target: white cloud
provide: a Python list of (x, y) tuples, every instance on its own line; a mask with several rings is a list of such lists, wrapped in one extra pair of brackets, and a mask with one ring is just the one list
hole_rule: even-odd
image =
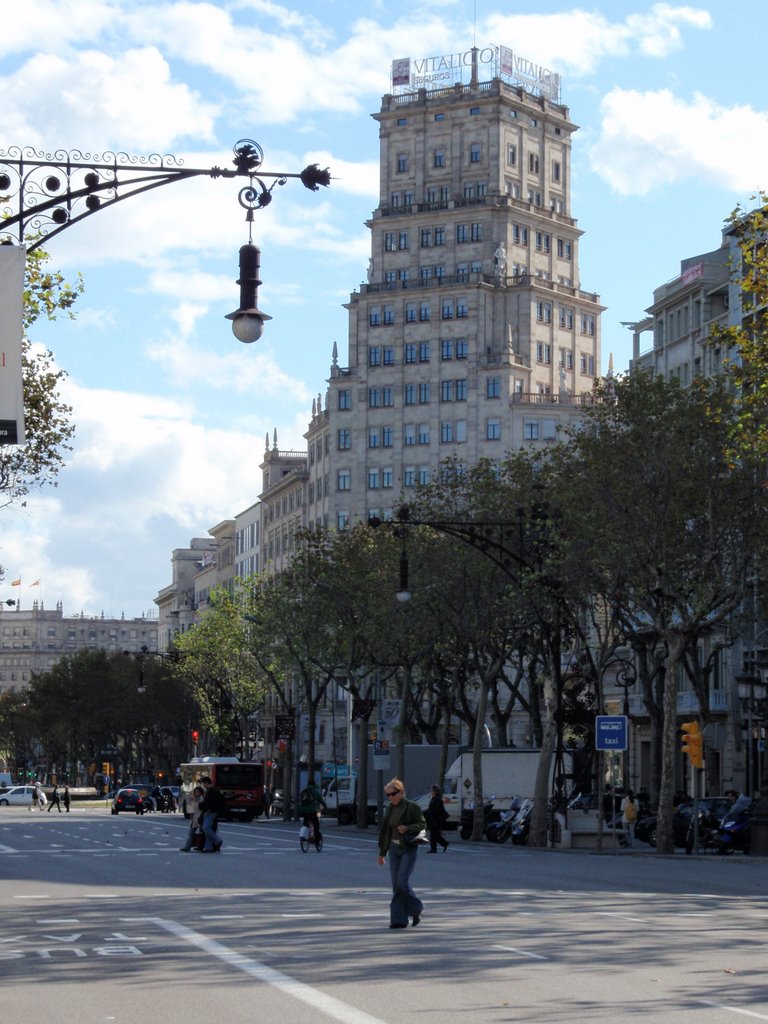
[(644, 195), (655, 189), (691, 178), (707, 180), (725, 189), (740, 192), (756, 189), (763, 180), (768, 157), (768, 113), (745, 106), (725, 108), (699, 93), (689, 102), (675, 96), (668, 90), (644, 92), (615, 89), (605, 96), (601, 106), (602, 121), (600, 135), (591, 152), (592, 168), (620, 195)]
[[(115, 58), (94, 49), (67, 56), (42, 53), (33, 56), (14, 72), (2, 79), (5, 95), (15, 98), (5, 106), (4, 126), (10, 138), (19, 138), (23, 144), (52, 149), (78, 147), (85, 152), (99, 152), (111, 148), (144, 153), (157, 149), (164, 151), (182, 139), (212, 140), (215, 108), (182, 82), (174, 82), (167, 61), (155, 47), (127, 50)], [(87, 117), (89, 137), (83, 139), (83, 121)]]

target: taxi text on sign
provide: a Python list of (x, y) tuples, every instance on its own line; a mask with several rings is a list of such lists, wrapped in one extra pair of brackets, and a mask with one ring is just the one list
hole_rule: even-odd
[(595, 717), (595, 745), (597, 750), (622, 751), (627, 749), (627, 717), (623, 715), (606, 715)]
[(25, 250), (19, 246), (9, 245), (0, 245), (0, 444), (21, 444), (25, 441), (23, 411), (22, 366), (22, 307), (24, 286)]

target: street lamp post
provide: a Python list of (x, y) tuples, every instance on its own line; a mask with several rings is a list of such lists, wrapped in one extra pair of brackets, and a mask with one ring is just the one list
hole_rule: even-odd
[(247, 177), (250, 183), (239, 191), (238, 201), (247, 211), (246, 219), (249, 224), (249, 242), (240, 249), (240, 306), (228, 316), (236, 339), (249, 344), (261, 336), (265, 322), (272, 318), (258, 309), (259, 251), (250, 238), (254, 212), (266, 208), (272, 201), (274, 187), (286, 185), (288, 178), (298, 178), (308, 191), (330, 186), (330, 172), (316, 164), (309, 165), (299, 172), (269, 172), (262, 169), (263, 149), (251, 139), (241, 139), (234, 145), (234, 169), (215, 166), (207, 169), (185, 167), (174, 155), (141, 157), (110, 153), (90, 156), (79, 151), (57, 151), (52, 155), (27, 147), (0, 148), (0, 240), (25, 245), (29, 253), (82, 219), (127, 199), (175, 182), (196, 177), (226, 178)]

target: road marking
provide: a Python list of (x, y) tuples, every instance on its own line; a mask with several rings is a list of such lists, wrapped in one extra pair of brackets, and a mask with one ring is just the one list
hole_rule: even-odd
[(606, 916), (640, 923), (644, 923), (646, 919), (632, 916), (631, 915), (618, 912), (601, 912), (597, 911), (597, 916)]
[(699, 1000), (702, 1004), (727, 1011), (739, 1015), (747, 1016), (758, 1020), (768, 1021), (768, 1015), (713, 1001), (703, 999)]
[(0, 844), (0, 853), (11, 853), (15, 854), (20, 852), (18, 849), (8, 846)]
[(344, 1024), (385, 1024), (380, 1019), (372, 1016), (277, 970), (232, 950), (222, 944), (171, 920), (154, 918), (154, 923), (186, 942), (217, 958), (258, 980), (268, 984), (297, 1000)]
[(491, 947), (494, 948), (512, 952), (525, 957), (540, 960), (549, 960), (549, 957), (525, 951), (518, 948), (497, 944)]

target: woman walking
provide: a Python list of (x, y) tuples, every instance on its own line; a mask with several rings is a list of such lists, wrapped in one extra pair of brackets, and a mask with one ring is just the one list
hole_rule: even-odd
[(406, 800), (402, 780), (392, 779), (385, 787), (384, 791), (388, 801), (388, 805), (383, 817), (378, 839), (379, 847), (378, 864), (383, 865), (388, 855), (393, 894), (390, 906), (390, 929), (406, 928), (410, 916), (413, 928), (419, 924), (423, 910), (423, 903), (414, 893), (410, 883), (410, 878), (416, 863), (418, 845), (413, 842), (416, 836), (427, 827), (420, 807), (414, 802)]
[(442, 830), (448, 818), (448, 814), (442, 799), (442, 793), (438, 785), (433, 785), (431, 791), (431, 797), (425, 817), (429, 828), (430, 846), (430, 853), (436, 853), (438, 843), (442, 846), (444, 853), (447, 849), (449, 844), (442, 834)]

